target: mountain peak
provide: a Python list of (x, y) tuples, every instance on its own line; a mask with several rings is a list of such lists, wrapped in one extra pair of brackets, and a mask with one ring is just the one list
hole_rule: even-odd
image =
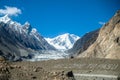
[(33, 28), (31, 32), (31, 33), (35, 34), (37, 31), (37, 29)]
[(60, 38), (59, 37), (64, 39), (65, 38), (69, 37), (71, 35), (68, 33), (64, 33), (66, 34), (62, 34), (56, 37)]
[(30, 24), (27, 20), (24, 25), (26, 25), (30, 26)]
[(68, 33), (64, 33), (66, 34), (63, 34), (53, 38), (45, 38), (48, 42), (50, 44), (56, 48), (56, 49), (61, 50), (66, 50), (72, 48), (73, 44), (77, 41), (75, 40), (78, 40), (80, 37), (73, 34)]
[(32, 28), (29, 22), (28, 21), (24, 23), (26, 24), (23, 25), (23, 29), (29, 34), (31, 32)]
[(6, 16), (0, 17), (0, 22), (2, 22), (6, 23), (12, 20), (10, 19), (8, 14), (4, 15)]
[(76, 37), (78, 40), (79, 37), (73, 34), (67, 33), (63, 33), (65, 34), (62, 34), (56, 37), (67, 38), (72, 37)]
[(115, 15), (115, 16), (119, 16), (120, 14), (120, 10), (118, 10)]

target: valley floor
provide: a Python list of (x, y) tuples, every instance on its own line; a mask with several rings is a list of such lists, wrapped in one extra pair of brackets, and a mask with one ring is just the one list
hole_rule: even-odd
[[(31, 62), (27, 61), (21, 62), (10, 62), (6, 63), (1, 62), (1, 65), (4, 67), (0, 67), (1, 72), (0, 75), (0, 80), (120, 80), (120, 60), (116, 60), (102, 59), (96, 59), (86, 58), (83, 58), (79, 59), (63, 59), (55, 60), (41, 61)], [(6, 66), (7, 64), (7, 67), (6, 68), (4, 66)], [(1, 69), (3, 68), (5, 68), (5, 69)], [(72, 74), (73, 72), (73, 76)]]

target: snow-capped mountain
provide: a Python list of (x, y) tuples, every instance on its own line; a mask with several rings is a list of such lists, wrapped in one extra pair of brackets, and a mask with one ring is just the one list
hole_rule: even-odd
[(5, 15), (5, 16), (0, 18), (0, 22), (2, 22), (6, 23), (11, 22), (11, 19), (7, 16), (9, 15)]
[[(26, 38), (27, 40), (24, 40), (23, 42), (25, 41), (30, 41), (29, 46), (31, 44), (31, 45), (33, 49), (37, 49), (37, 48), (33, 48), (33, 47), (35, 47), (35, 45), (36, 45), (36, 47), (38, 47), (38, 49), (50, 49), (50, 47), (51, 45), (48, 44), (48, 42), (42, 37), (35, 28), (32, 28), (31, 24), (29, 22), (25, 22), (25, 24), (22, 25), (19, 23), (10, 19), (8, 15), (6, 15), (3, 17), (0, 18), (0, 24), (2, 22), (3, 24), (7, 24), (6, 26), (9, 26), (5, 28), (6, 29), (8, 30), (9, 29), (9, 33), (10, 31), (13, 31), (15, 34), (14, 35), (18, 35), (16, 37), (21, 38), (21, 39), (25, 39)], [(33, 42), (36, 42), (36, 44), (34, 45), (34, 43), (32, 44), (32, 40), (33, 40)], [(40, 47), (40, 46), (43, 46), (43, 47)], [(51, 50), (53, 47), (51, 47)], [(32, 46), (33, 44), (34, 46)], [(29, 39), (29, 38), (31, 38)], [(26, 44), (27, 45), (27, 43)], [(12, 36), (11, 36), (12, 37)]]
[[(60, 35), (54, 38), (45, 38), (41, 36), (35, 28), (32, 28), (31, 24), (29, 22), (25, 22), (23, 25), (17, 22), (12, 20), (8, 15), (4, 15), (6, 16), (0, 18), (0, 56), (4, 56), (6, 59), (11, 60), (20, 60), (31, 58), (32, 55), (32, 61), (41, 60), (56, 59), (63, 58), (67, 57), (69, 54), (64, 52), (64, 50), (66, 50), (72, 48), (72, 47), (75, 42), (75, 41), (79, 39), (79, 37), (73, 34), (65, 33), (67, 34)], [(55, 49), (59, 49), (61, 51), (59, 51)]]
[(74, 43), (80, 38), (80, 37), (73, 34), (66, 33), (64, 34), (63, 34), (53, 38), (45, 38), (48, 42), (50, 44), (56, 48), (56, 49), (61, 50), (66, 50), (72, 48)]
[(15, 58), (19, 59), (22, 55), (24, 57), (30, 54), (27, 52), (30, 50), (55, 50), (55, 48), (48, 43), (38, 32), (34, 27), (33, 29), (31, 25), (29, 25), (31, 24), (27, 22), (24, 24), (23, 25), (17, 22), (10, 19), (8, 15), (3, 16), (5, 17), (0, 17), (0, 54), (3, 54), (0, 56), (3, 56), (7, 58), (8, 59), (12, 58), (16, 59)]

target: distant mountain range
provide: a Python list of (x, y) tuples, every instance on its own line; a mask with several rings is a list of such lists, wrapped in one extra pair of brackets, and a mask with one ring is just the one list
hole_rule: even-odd
[(73, 47), (74, 44), (80, 37), (73, 34), (72, 34), (67, 33), (63, 34), (53, 38), (45, 38), (48, 42), (50, 44), (56, 48), (56, 49), (61, 50), (67, 50)]
[(103, 27), (94, 31), (87, 33), (83, 36), (80, 39), (80, 37), (73, 34), (66, 33), (53, 38), (45, 38), (41, 35), (38, 32), (35, 28), (32, 28), (31, 24), (27, 22), (25, 24), (21, 25), (21, 24), (17, 22), (12, 20), (6, 14), (5, 16), (0, 18), (0, 56), (2, 56), (9, 60), (15, 61), (17, 60), (21, 60), (33, 58), (35, 58), (31, 60), (40, 60), (55, 59), (62, 58), (70, 56), (81, 58), (80, 57), (104, 58), (117, 59), (120, 59), (120, 53), (119, 55), (120, 49), (120, 11), (118, 11), (110, 20), (110, 21), (106, 23)]
[(43, 53), (46, 50), (50, 50), (44, 53), (46, 53), (51, 51), (52, 50), (66, 50), (72, 48), (73, 45), (78, 38), (79, 40), (79, 37), (73, 34), (65, 33), (67, 34), (60, 35), (56, 37), (51, 39), (52, 38), (45, 38), (44, 40), (44, 37), (40, 35), (36, 29), (34, 28), (32, 28), (31, 24), (28, 22), (27, 22), (24, 24), (23, 25), (17, 22), (12, 20), (13, 19), (10, 19), (8, 15), (6, 15), (0, 18), (0, 55), (5, 57), (6, 59), (13, 60), (19, 60), (23, 58), (31, 58), (33, 54), (34, 55), (37, 55), (32, 53), (36, 53), (36, 51), (40, 53), (41, 54), (41, 51), (40, 50), (45, 50), (43, 51), (42, 51)]

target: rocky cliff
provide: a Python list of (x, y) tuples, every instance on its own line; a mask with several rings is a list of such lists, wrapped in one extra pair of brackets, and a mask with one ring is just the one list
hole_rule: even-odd
[(118, 11), (117, 12), (112, 18), (111, 18), (109, 22), (108, 22), (101, 28), (97, 39), (93, 44), (89, 46), (87, 50), (82, 53), (79, 52), (80, 55), (77, 57), (86, 57), (101, 58), (105, 58), (116, 59), (120, 59), (120, 10)]
[[(86, 50), (89, 46), (95, 42), (98, 36), (99, 30), (98, 28), (97, 30), (89, 32), (90, 33), (87, 33), (82, 37), (76, 41), (73, 47), (69, 50), (67, 51), (73, 55), (78, 55), (80, 52), (81, 53)], [(78, 54), (76, 54), (76, 53), (77, 53)], [(79, 53), (78, 53), (78, 52), (79, 52)]]

